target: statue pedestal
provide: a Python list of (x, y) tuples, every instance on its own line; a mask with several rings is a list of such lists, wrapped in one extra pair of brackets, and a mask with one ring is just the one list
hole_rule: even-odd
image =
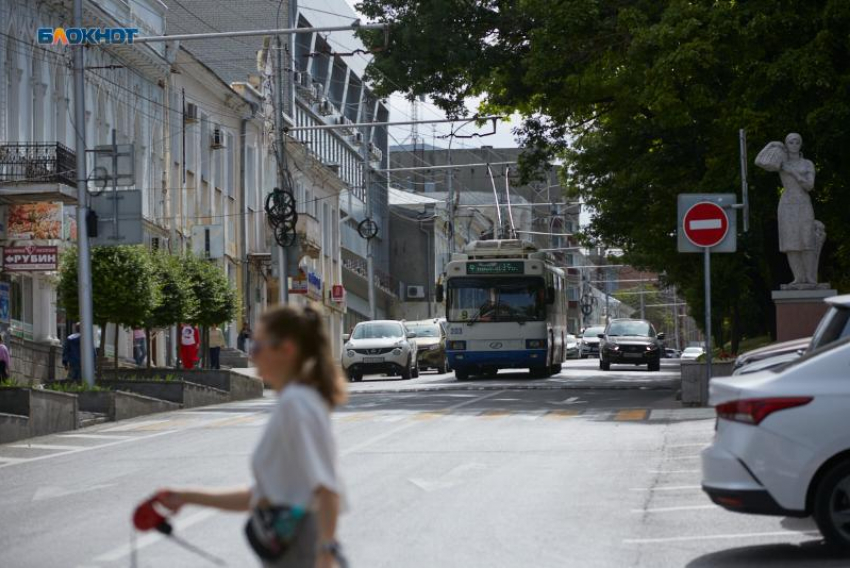
[(836, 295), (837, 291), (833, 289), (816, 288), (814, 289), (792, 290), (780, 290), (772, 292), (772, 298), (775, 304), (776, 314), (777, 341), (781, 342), (811, 336), (828, 307), (823, 299)]

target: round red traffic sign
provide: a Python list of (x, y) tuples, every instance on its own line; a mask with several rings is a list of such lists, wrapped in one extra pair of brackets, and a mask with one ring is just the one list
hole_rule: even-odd
[(688, 209), (683, 218), (683, 228), (686, 238), (694, 245), (700, 247), (713, 247), (721, 243), (725, 238), (729, 228), (728, 216), (722, 207), (712, 202), (704, 201), (695, 204)]

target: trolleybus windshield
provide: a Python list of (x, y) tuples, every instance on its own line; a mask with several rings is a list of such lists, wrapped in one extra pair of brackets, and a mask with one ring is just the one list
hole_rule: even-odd
[(546, 291), (543, 279), (538, 277), (512, 277), (492, 278), (458, 277), (448, 280), (447, 309), (448, 320), (454, 322), (537, 321), (545, 319)]

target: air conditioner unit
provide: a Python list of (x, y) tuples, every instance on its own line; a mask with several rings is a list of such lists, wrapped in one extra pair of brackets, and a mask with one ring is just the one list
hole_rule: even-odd
[(193, 103), (186, 103), (184, 110), (184, 123), (196, 123), (199, 119), (199, 113), (197, 105)]
[(222, 149), (226, 147), (225, 136), (223, 131), (218, 127), (214, 128), (212, 133), (211, 148), (214, 149)]
[(363, 136), (362, 132), (355, 132), (351, 137), (350, 135), (350, 140), (353, 144), (358, 145), (362, 144), (363, 142)]
[(374, 144), (370, 142), (369, 145), (369, 151), (371, 156), (373, 157), (375, 161), (381, 161), (383, 156), (383, 151)]
[(324, 99), (324, 85), (320, 83), (315, 83), (314, 86), (316, 97), (318, 99)]
[(409, 285), (406, 288), (406, 299), (425, 299), (425, 286)]
[(302, 83), (303, 77), (303, 73), (299, 71), (294, 71), (293, 74), (293, 83), (296, 85), (301, 85)]
[(334, 107), (332, 103), (327, 99), (322, 99), (319, 105), (319, 113), (326, 116), (334, 113)]

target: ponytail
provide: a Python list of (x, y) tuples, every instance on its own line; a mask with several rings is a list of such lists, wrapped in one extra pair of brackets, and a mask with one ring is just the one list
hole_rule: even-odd
[(276, 340), (293, 340), (298, 347), (299, 361), (295, 364), (298, 370), (296, 381), (314, 387), (332, 409), (346, 401), (346, 384), (339, 369), (332, 356), (330, 343), (319, 313), (311, 307), (301, 309), (288, 306), (282, 306), (269, 311), (262, 316), (261, 321), (267, 334)]

